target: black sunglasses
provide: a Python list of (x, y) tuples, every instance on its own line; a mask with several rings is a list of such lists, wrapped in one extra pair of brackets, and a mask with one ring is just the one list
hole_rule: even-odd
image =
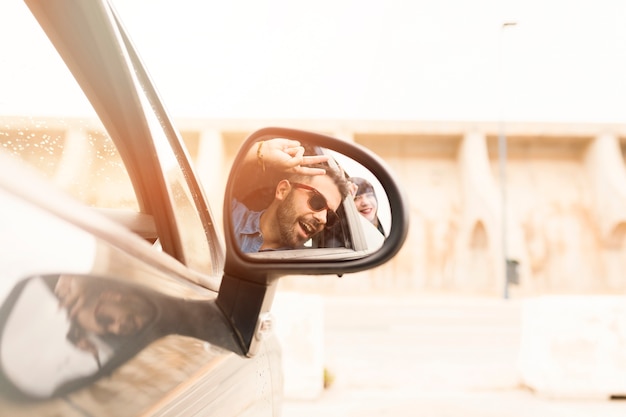
[(316, 212), (327, 210), (326, 226), (330, 227), (334, 226), (339, 219), (337, 214), (331, 209), (328, 206), (326, 198), (316, 189), (305, 184), (299, 183), (290, 183), (296, 188), (303, 189), (312, 193), (307, 202), (309, 208)]

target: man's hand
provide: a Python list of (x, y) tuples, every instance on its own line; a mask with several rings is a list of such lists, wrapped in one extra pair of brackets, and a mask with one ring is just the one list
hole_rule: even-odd
[(59, 278), (55, 287), (54, 291), (59, 300), (59, 306), (63, 308), (67, 309), (68, 317), (73, 318), (83, 306), (85, 302), (85, 280), (80, 278), (69, 275), (61, 275)]
[(267, 141), (259, 142), (257, 150), (257, 157), (266, 166), (280, 171), (306, 175), (325, 175), (325, 170), (321, 168), (315, 168), (307, 167), (307, 165), (322, 163), (327, 162), (329, 158), (327, 155), (322, 155), (304, 156), (305, 149), (301, 145), (299, 141), (280, 138), (276, 138)]

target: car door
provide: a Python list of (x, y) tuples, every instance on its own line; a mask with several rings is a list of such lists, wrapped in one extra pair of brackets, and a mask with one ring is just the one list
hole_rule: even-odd
[[(1, 388), (0, 409), (3, 415), (126, 415), (149, 414), (272, 415), (281, 391), (279, 349), (270, 338), (255, 358), (245, 358), (234, 331), (215, 302), (223, 264), (223, 249), (207, 203), (178, 136), (111, 5), (105, 1), (27, 1), (27, 5), (74, 76), (103, 124), (66, 130), (67, 121), (27, 117), (7, 118), (2, 131), (3, 154), (0, 166), (1, 246), (5, 251), (0, 267), (3, 271), (0, 344)], [(133, 306), (133, 325), (121, 331), (103, 323), (105, 310)], [(121, 176), (123, 186), (98, 180), (96, 187), (85, 186), (83, 177)], [(30, 150), (49, 147), (54, 142), (52, 154)], [(58, 138), (50, 138), (49, 131), (59, 130)], [(45, 78), (51, 69), (43, 67)]]
[[(316, 242), (309, 249), (245, 255), (237, 245), (231, 215), (224, 217), (225, 241), (222, 245), (206, 198), (180, 138), (118, 16), (108, 0), (25, 0), (27, 7), (7, 7), (17, 14), (1, 13), (2, 28), (8, 27), (4, 37), (20, 39), (18, 43), (7, 42), (1, 46), (20, 57), (6, 60), (2, 71), (23, 72), (30, 77), (0, 77), (2, 91), (23, 93), (3, 96), (0, 109), (14, 116), (1, 116), (0, 147), (0, 271), (0, 413), (8, 415), (173, 415), (260, 416), (279, 415), (282, 384), (280, 347), (272, 333), (271, 306), (279, 278), (289, 274), (338, 274), (361, 271), (386, 262), (398, 252), (407, 235), (409, 210), (404, 192), (382, 160), (363, 147), (323, 135), (291, 129), (263, 129), (249, 136), (234, 161), (223, 201), (224, 213), (229, 212), (235, 182), (242, 172), (245, 155), (252, 149), (259, 149), (258, 137), (290, 138), (350, 159), (381, 185), (391, 214), (389, 234), (372, 244), (348, 194), (341, 201), (342, 235)], [(53, 56), (31, 47), (37, 39), (54, 48), (59, 69), (40, 63), (37, 58)], [(92, 112), (70, 120), (65, 114), (65, 101), (72, 97)], [(52, 96), (50, 114), (41, 111), (42, 96)], [(326, 240), (335, 240), (340, 246), (326, 247)], [(29, 15), (25, 20), (17, 20), (19, 13)]]

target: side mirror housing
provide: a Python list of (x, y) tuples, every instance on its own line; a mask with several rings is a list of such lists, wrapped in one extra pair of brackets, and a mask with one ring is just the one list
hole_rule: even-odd
[[(256, 131), (247, 138), (235, 160), (228, 181), (224, 203), (224, 226), (227, 250), (225, 268), (225, 274), (260, 283), (266, 283), (274, 277), (291, 274), (341, 274), (365, 270), (387, 262), (398, 252), (406, 238), (409, 224), (407, 199), (391, 171), (380, 158), (364, 147), (325, 135), (292, 129), (271, 127)], [(339, 197), (334, 188), (310, 173), (319, 166), (344, 176), (349, 191)], [(374, 195), (379, 211), (377, 225), (367, 220), (357, 207), (357, 199)], [(280, 233), (289, 235), (273, 248), (260, 249), (243, 245), (241, 235), (267, 241)], [(302, 161), (296, 167), (286, 162), (280, 166), (273, 141), (283, 146), (283, 158)], [(296, 212), (289, 218), (289, 205), (304, 208), (304, 214)], [(355, 184), (356, 178), (367, 183), (362, 190)], [(332, 228), (328, 227), (331, 213), (337, 220)], [(316, 216), (328, 222), (323, 225), (313, 220)], [(243, 218), (236, 210), (244, 210), (249, 217)], [(289, 191), (277, 190), (278, 183)], [(291, 240), (290, 233), (296, 235), (296, 244)], [(308, 201), (308, 208), (301, 202), (296, 200)], [(273, 204), (278, 193), (280, 201)], [(317, 188), (309, 186), (318, 182)], [(294, 195), (285, 198), (285, 193)], [(307, 186), (300, 182), (311, 182)]]
[[(230, 322), (246, 355), (251, 356), (256, 353), (264, 336), (278, 277), (291, 274), (338, 275), (365, 270), (385, 263), (399, 251), (408, 233), (409, 213), (407, 199), (391, 171), (381, 159), (364, 147), (325, 135), (287, 128), (266, 128), (254, 132), (244, 143), (234, 162), (227, 185), (224, 203), (224, 222), (226, 246), (226, 260), (217, 303)], [(372, 210), (371, 205), (377, 205), (377, 211)]]

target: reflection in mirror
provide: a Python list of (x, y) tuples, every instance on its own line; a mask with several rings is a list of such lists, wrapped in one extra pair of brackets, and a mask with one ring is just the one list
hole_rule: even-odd
[(12, 398), (43, 399), (65, 394), (87, 385), (121, 365), (154, 340), (173, 333), (197, 337), (213, 344), (237, 351), (233, 341), (216, 340), (222, 320), (215, 304), (208, 301), (193, 301), (174, 298), (134, 285), (97, 277), (69, 275), (35, 276), (18, 284), (0, 308), (0, 392)]
[(235, 168), (231, 190), (232, 235), (241, 251), (255, 257), (290, 259), (316, 258), (321, 259), (346, 259), (362, 257), (380, 248), (390, 227), (390, 210), (387, 196), (374, 175), (357, 162), (338, 152), (298, 140), (281, 137), (265, 137), (242, 150), (244, 154)]
[(389, 203), (386, 192), (376, 178), (371, 172), (358, 163), (347, 157), (337, 152), (331, 152), (333, 157), (349, 176), (350, 191), (355, 205), (359, 213), (373, 225), (385, 237), (391, 226), (391, 215)]
[[(36, 277), (26, 281), (17, 294), (2, 330), (2, 343), (0, 347), (0, 358), (5, 376), (22, 392), (34, 397), (48, 397), (69, 382), (95, 374), (112, 359), (116, 349), (124, 339), (137, 335), (155, 319), (157, 314), (156, 306), (147, 299), (131, 289), (102, 280), (91, 280), (80, 276), (63, 275), (59, 276)], [(45, 346), (45, 351), (35, 351)]]

